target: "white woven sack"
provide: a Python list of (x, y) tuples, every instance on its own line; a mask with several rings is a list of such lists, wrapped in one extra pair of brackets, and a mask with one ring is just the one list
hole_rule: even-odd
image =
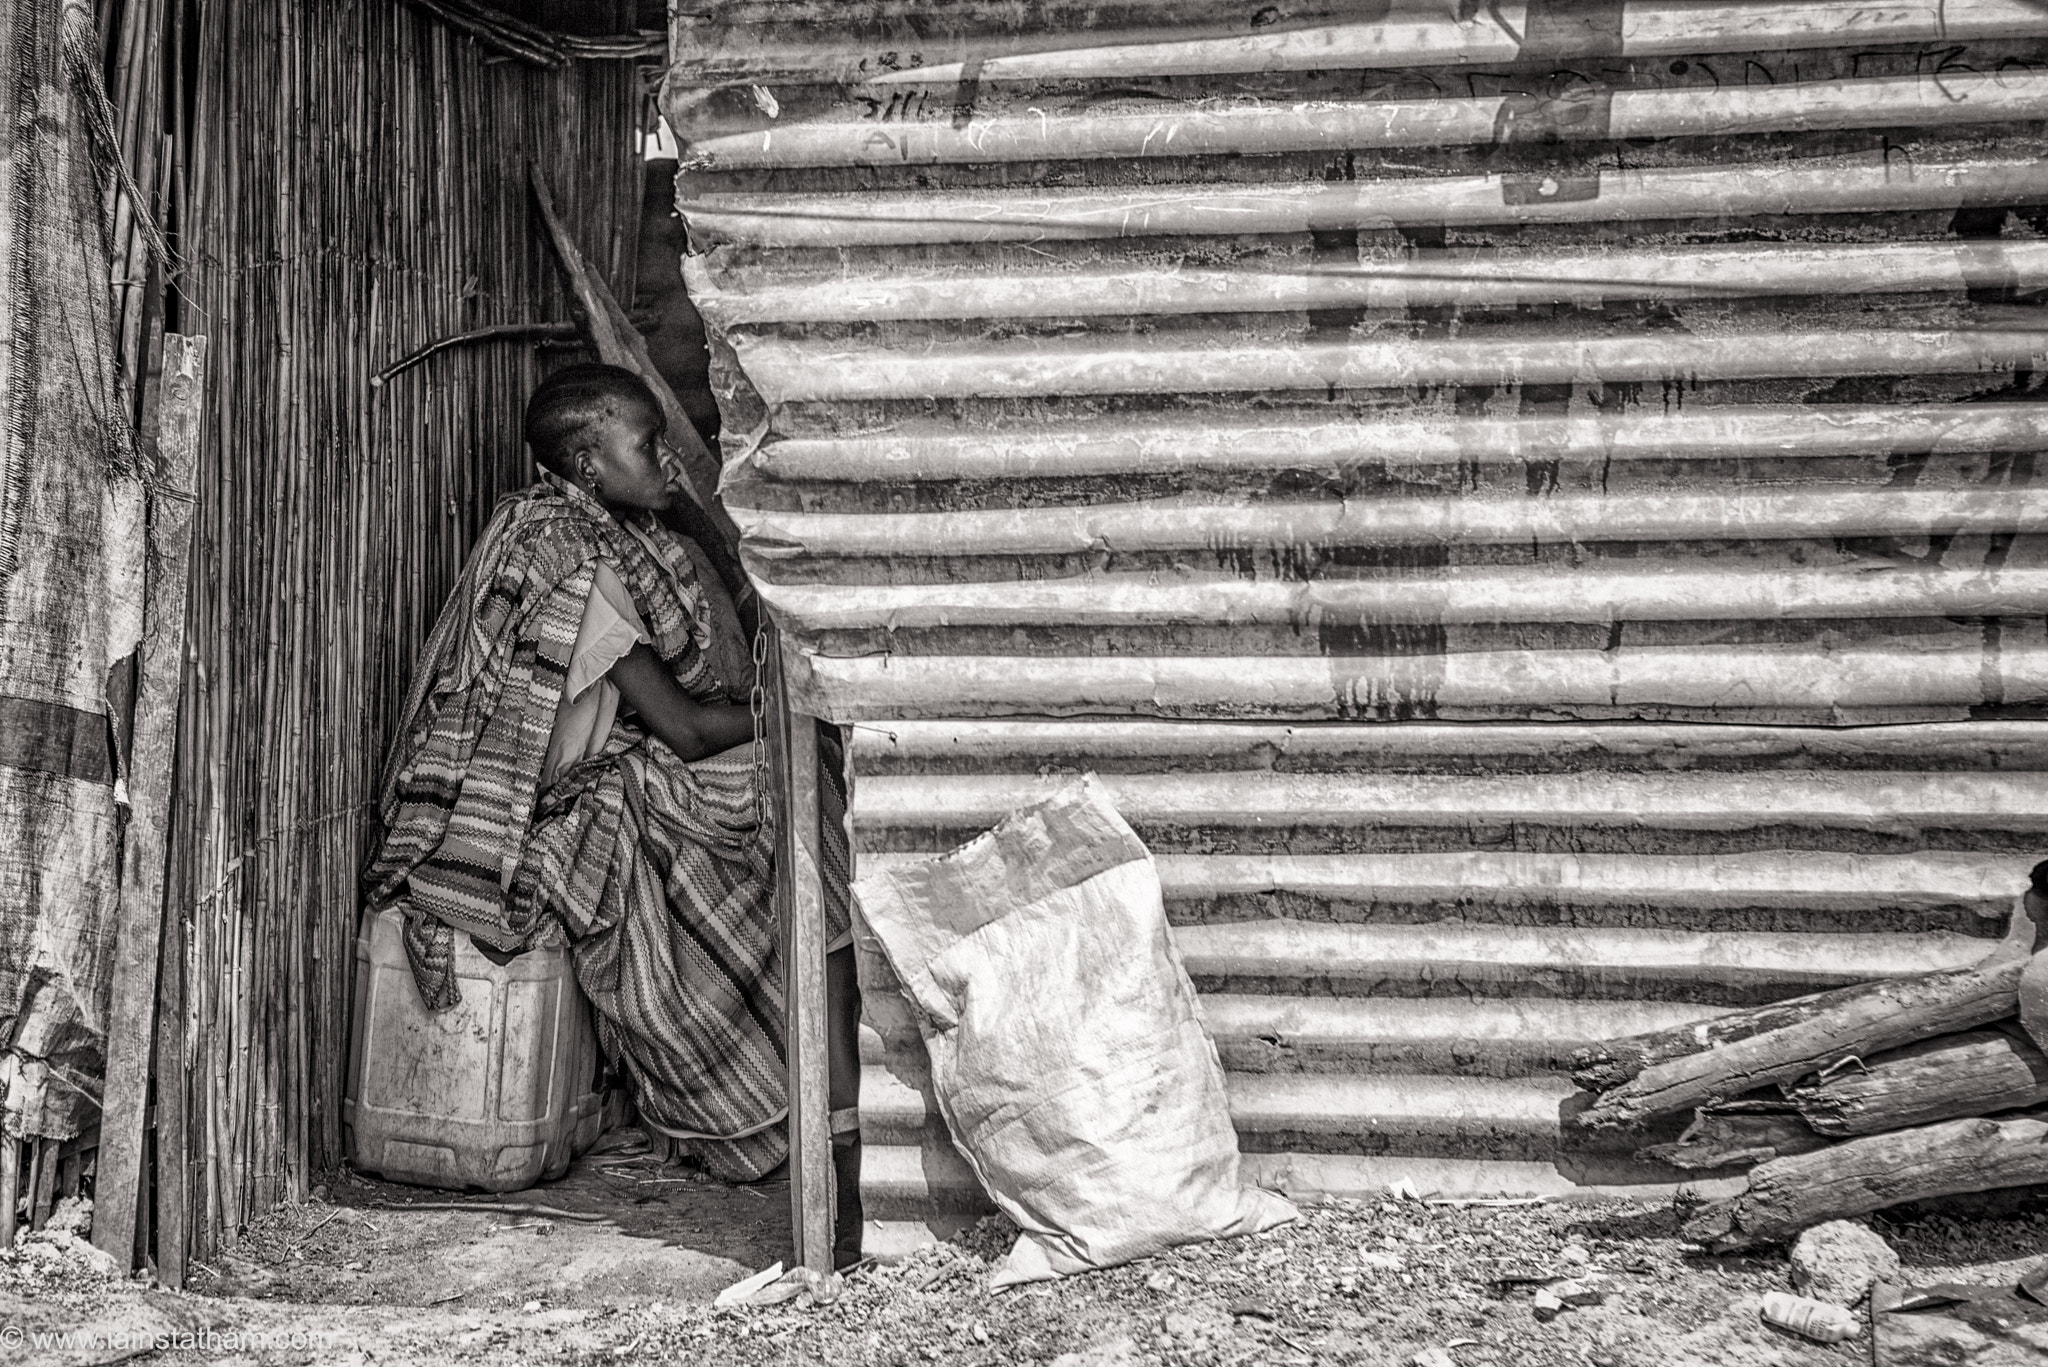
[(938, 1106), (953, 1138), (995, 1203), (1024, 1231), (991, 1282), (996, 1287), (1115, 1265), (1177, 1245), (1262, 1231), (1298, 1215), (1285, 1199), (1242, 1183), (1219, 1061), (1165, 919), (1157, 873), (1149, 852), (1090, 776), (945, 856), (864, 876), (853, 886), (860, 910), (903, 985), (922, 1027)]

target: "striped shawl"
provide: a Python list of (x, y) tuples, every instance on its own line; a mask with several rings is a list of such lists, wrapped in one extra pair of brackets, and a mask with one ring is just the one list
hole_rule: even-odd
[[(368, 876), (370, 907), (401, 906), (415, 978), (430, 1008), (454, 1004), (453, 936), (458, 930), (499, 951), (517, 951), (544, 935), (566, 934), (607, 1055), (634, 1080), (641, 1113), (660, 1126), (704, 1136), (682, 1146), (724, 1177), (751, 1178), (781, 1160), (786, 1143), (774, 1121), (784, 1104), (782, 999), (772, 897), (772, 834), (758, 819), (753, 745), (687, 763), (622, 714), (599, 755), (569, 768), (543, 793), (538, 781), (597, 560), (610, 564), (633, 597), (658, 653), (686, 694), (703, 703), (738, 700), (752, 682), (736, 621), (714, 621), (688, 545), (651, 520), (625, 527), (579, 489), (551, 476), (500, 506), (425, 647), (383, 788), (384, 845)], [(832, 934), (845, 927), (843, 793), (828, 789), (827, 865), (838, 874), (827, 911)]]

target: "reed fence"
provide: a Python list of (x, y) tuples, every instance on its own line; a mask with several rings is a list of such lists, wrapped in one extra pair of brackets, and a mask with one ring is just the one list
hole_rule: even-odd
[[(172, 268), (154, 276), (133, 206), (111, 191), (123, 395), (145, 433), (152, 349), (163, 330), (208, 336), (211, 354), (195, 500), (188, 634), (171, 838), (155, 1091), (159, 1186), (159, 1261), (207, 1256), (273, 1203), (303, 1196), (313, 1174), (339, 1160), (359, 871), (372, 848), (380, 764), (417, 649), (498, 497), (532, 478), (518, 433), (519, 408), (544, 362), (526, 338), (449, 348), (375, 386), (371, 378), (422, 343), (483, 327), (568, 320), (572, 307), (529, 199), (527, 165), (541, 167), (587, 255), (629, 301), (644, 179), (634, 140), (647, 100), (633, 56), (529, 62), (400, 0), (102, 0), (98, 17), (123, 158), (170, 234)], [(518, 19), (545, 22), (542, 5), (505, 5)], [(630, 2), (611, 17), (618, 32), (632, 29)]]

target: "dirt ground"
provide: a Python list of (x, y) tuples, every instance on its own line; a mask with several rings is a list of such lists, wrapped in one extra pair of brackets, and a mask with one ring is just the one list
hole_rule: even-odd
[[(458, 1198), (333, 1174), (311, 1202), (274, 1211), (179, 1294), (105, 1277), (75, 1258), (29, 1248), (0, 1253), (0, 1360), (74, 1367), (138, 1360), (251, 1364), (863, 1364), (1056, 1364), (1060, 1367), (1246, 1367), (1250, 1364), (1413, 1364), (1417, 1367), (1777, 1367), (1781, 1364), (1992, 1367), (2048, 1362), (2048, 1316), (2016, 1324), (1926, 1314), (1881, 1316), (1877, 1358), (1869, 1335), (1827, 1348), (1762, 1324), (1760, 1297), (1788, 1285), (1784, 1251), (1710, 1258), (1680, 1242), (1669, 1203), (1595, 1202), (1506, 1207), (1441, 1205), (1421, 1199), (1325, 1203), (1268, 1235), (1189, 1248), (1082, 1278), (991, 1294), (986, 1271), (1012, 1237), (998, 1219), (895, 1265), (859, 1269), (832, 1305), (715, 1310), (715, 1292), (785, 1254), (787, 1190), (731, 1188), (659, 1166), (627, 1144), (586, 1157), (565, 1180), (512, 1198)], [(1908, 1281), (2010, 1283), (2048, 1258), (2048, 1193), (1893, 1211), (1873, 1222), (1901, 1254)], [(1539, 1319), (1530, 1286), (1512, 1278), (1566, 1274), (1602, 1300)], [(603, 1216), (602, 1222), (475, 1207), (488, 1200)]]

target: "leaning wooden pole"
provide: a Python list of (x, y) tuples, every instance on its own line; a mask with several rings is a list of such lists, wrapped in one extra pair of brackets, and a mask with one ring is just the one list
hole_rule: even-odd
[(829, 1129), (829, 1064), (821, 807), (817, 720), (794, 709), (789, 697), (790, 653), (771, 627), (765, 627), (773, 676), (769, 693), (778, 723), (775, 768), (779, 820), (776, 900), (783, 936), (791, 1219), (794, 1263), (824, 1274), (832, 1270), (835, 1193)]
[(163, 485), (150, 498), (146, 593), (128, 781), (130, 818), (126, 829), (107, 1045), (107, 1067), (95, 1194), (94, 1243), (128, 1267), (132, 1266), (142, 1177), (143, 1132), (155, 1035), (158, 973), (180, 689), (183, 677), (193, 478), (196, 465), (206, 348), (206, 338), (165, 336), (159, 455)]
[[(722, 567), (737, 571), (739, 564), (739, 531), (717, 497), (720, 463), (698, 435), (673, 391), (654, 365), (642, 337), (583, 255), (557, 211), (551, 190), (537, 167), (529, 169), (534, 195), (557, 253), (586, 317), (591, 336), (603, 362), (635, 371), (650, 387), (661, 405), (667, 427), (665, 435), (683, 461), (685, 491), (707, 517), (723, 544), (713, 549)], [(727, 584), (737, 599), (744, 585), (744, 580)]]

